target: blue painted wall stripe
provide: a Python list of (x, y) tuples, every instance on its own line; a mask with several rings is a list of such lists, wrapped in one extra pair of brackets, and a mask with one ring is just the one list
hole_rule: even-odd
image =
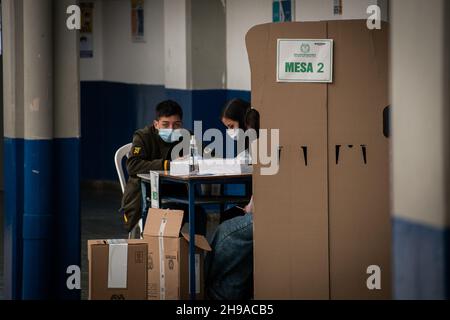
[(4, 197), (5, 201), (4, 206), (4, 278), (5, 287), (4, 290), (5, 298), (11, 300), (20, 299), (22, 294), (21, 290), (22, 268), (22, 222), (23, 202), (23, 139), (18, 139), (4, 138), (4, 187), (5, 185)]
[(66, 273), (67, 267), (72, 265), (81, 266), (81, 227), (80, 204), (80, 138), (54, 139), (54, 152), (55, 174), (53, 179), (55, 187), (53, 200), (54, 216), (57, 227), (54, 231), (58, 243), (54, 246), (55, 282), (56, 280), (55, 291), (56, 299), (64, 299), (77, 300), (81, 298), (81, 294), (80, 290), (69, 290), (66, 285), (66, 281), (68, 276)]
[(393, 270), (394, 288), (394, 298), (399, 299), (446, 299), (450, 298), (450, 268), (449, 259), (450, 255), (449, 228), (437, 228), (398, 218), (393, 219), (393, 262), (394, 266)]
[(52, 175), (53, 165), (52, 161), (53, 147), (53, 140), (25, 140), (24, 145), (24, 198), (23, 233), (23, 266), (22, 295), (23, 299), (41, 299), (50, 298), (51, 290), (51, 277), (54, 265), (51, 260), (52, 256), (51, 254), (53, 239), (54, 221), (52, 203)]
[(165, 99), (165, 92), (163, 86), (152, 86), (130, 85), (106, 82), (81, 82), (81, 155), (81, 174), (83, 179), (90, 180), (117, 180), (113, 159), (115, 152), (120, 146), (129, 143), (135, 130), (145, 126), (154, 119), (154, 108), (157, 103)]
[(46, 140), (29, 140), (4, 138), (5, 150), (5, 230), (4, 234), (5, 242), (5, 296), (9, 299), (41, 299), (45, 298), (72, 299), (80, 299), (80, 290), (69, 291), (66, 287), (66, 270), (68, 265), (80, 265), (80, 208), (79, 204), (80, 154), (80, 142), (78, 138)]
[(226, 90), (226, 100), (228, 101), (235, 98), (238, 98), (251, 102), (251, 93), (250, 91), (240, 90)]
[(53, 146), (53, 140), (25, 140), (24, 145), (24, 177), (25, 181), (24, 196), (24, 222), (23, 235), (24, 239), (35, 239), (48, 238), (51, 233), (53, 217), (51, 192), (52, 188), (53, 160), (52, 162)]
[[(165, 98), (162, 100), (169, 99), (174, 100), (182, 107), (183, 111), (183, 124), (186, 129), (193, 130), (193, 117), (192, 110), (193, 106), (192, 102), (193, 96), (193, 92), (188, 90), (170, 89), (165, 89)], [(155, 106), (163, 100), (157, 101), (154, 105), (142, 106), (145, 108), (155, 109)], [(147, 123), (152, 122), (154, 118), (153, 114), (153, 118), (146, 120)]]

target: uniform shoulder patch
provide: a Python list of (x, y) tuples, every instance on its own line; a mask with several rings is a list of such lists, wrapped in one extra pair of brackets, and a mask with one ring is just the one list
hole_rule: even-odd
[(134, 147), (133, 150), (133, 155), (135, 155), (135, 156), (140, 154), (141, 153), (141, 149), (143, 148), (139, 147)]

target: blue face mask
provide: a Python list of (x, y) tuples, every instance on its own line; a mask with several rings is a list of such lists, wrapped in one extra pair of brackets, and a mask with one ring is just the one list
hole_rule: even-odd
[(173, 142), (171, 140), (172, 132), (173, 134), (173, 129), (159, 129), (158, 132), (161, 139), (167, 143)]
[(179, 130), (167, 129), (160, 129), (158, 130), (160, 138), (167, 143), (169, 143), (178, 142), (180, 138), (182, 136)]
[(181, 131), (182, 130), (177, 129), (173, 131), (171, 137), (171, 141), (174, 142), (179, 142), (181, 137), (183, 137)]

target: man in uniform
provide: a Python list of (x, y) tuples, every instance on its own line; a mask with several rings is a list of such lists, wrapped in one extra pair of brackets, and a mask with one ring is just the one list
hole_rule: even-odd
[[(171, 154), (172, 149), (179, 141), (180, 136), (175, 130), (182, 128), (182, 124), (183, 112), (178, 103), (168, 100), (158, 104), (156, 108), (156, 118), (152, 124), (135, 132), (133, 138), (132, 147), (126, 164), (129, 177), (122, 200), (122, 209), (126, 230), (131, 233), (131, 238), (139, 238), (141, 230), (137, 226), (142, 214), (141, 202), (142, 200), (140, 182), (137, 174), (147, 174), (151, 171), (158, 171), (170, 169)], [(187, 188), (183, 185), (165, 185), (160, 186), (162, 195), (187, 195)], [(203, 208), (196, 206), (196, 229), (198, 234), (206, 234), (206, 216)], [(163, 207), (174, 209), (180, 209), (185, 211), (184, 222), (188, 221), (187, 209), (187, 205), (172, 203), (168, 203)]]

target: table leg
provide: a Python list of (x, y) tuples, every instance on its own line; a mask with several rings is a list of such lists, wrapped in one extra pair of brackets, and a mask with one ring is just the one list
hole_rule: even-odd
[[(219, 193), (222, 198), (224, 195), (224, 190), (225, 186), (224, 184), (220, 184), (220, 193)], [(223, 213), (225, 209), (225, 205), (224, 203), (220, 203), (219, 208), (220, 212), (218, 213), (221, 214)]]
[(190, 296), (191, 300), (195, 300), (196, 296), (195, 258), (195, 183), (190, 181), (188, 184), (188, 191), (189, 213), (189, 235), (190, 240), (189, 247), (189, 270)]

